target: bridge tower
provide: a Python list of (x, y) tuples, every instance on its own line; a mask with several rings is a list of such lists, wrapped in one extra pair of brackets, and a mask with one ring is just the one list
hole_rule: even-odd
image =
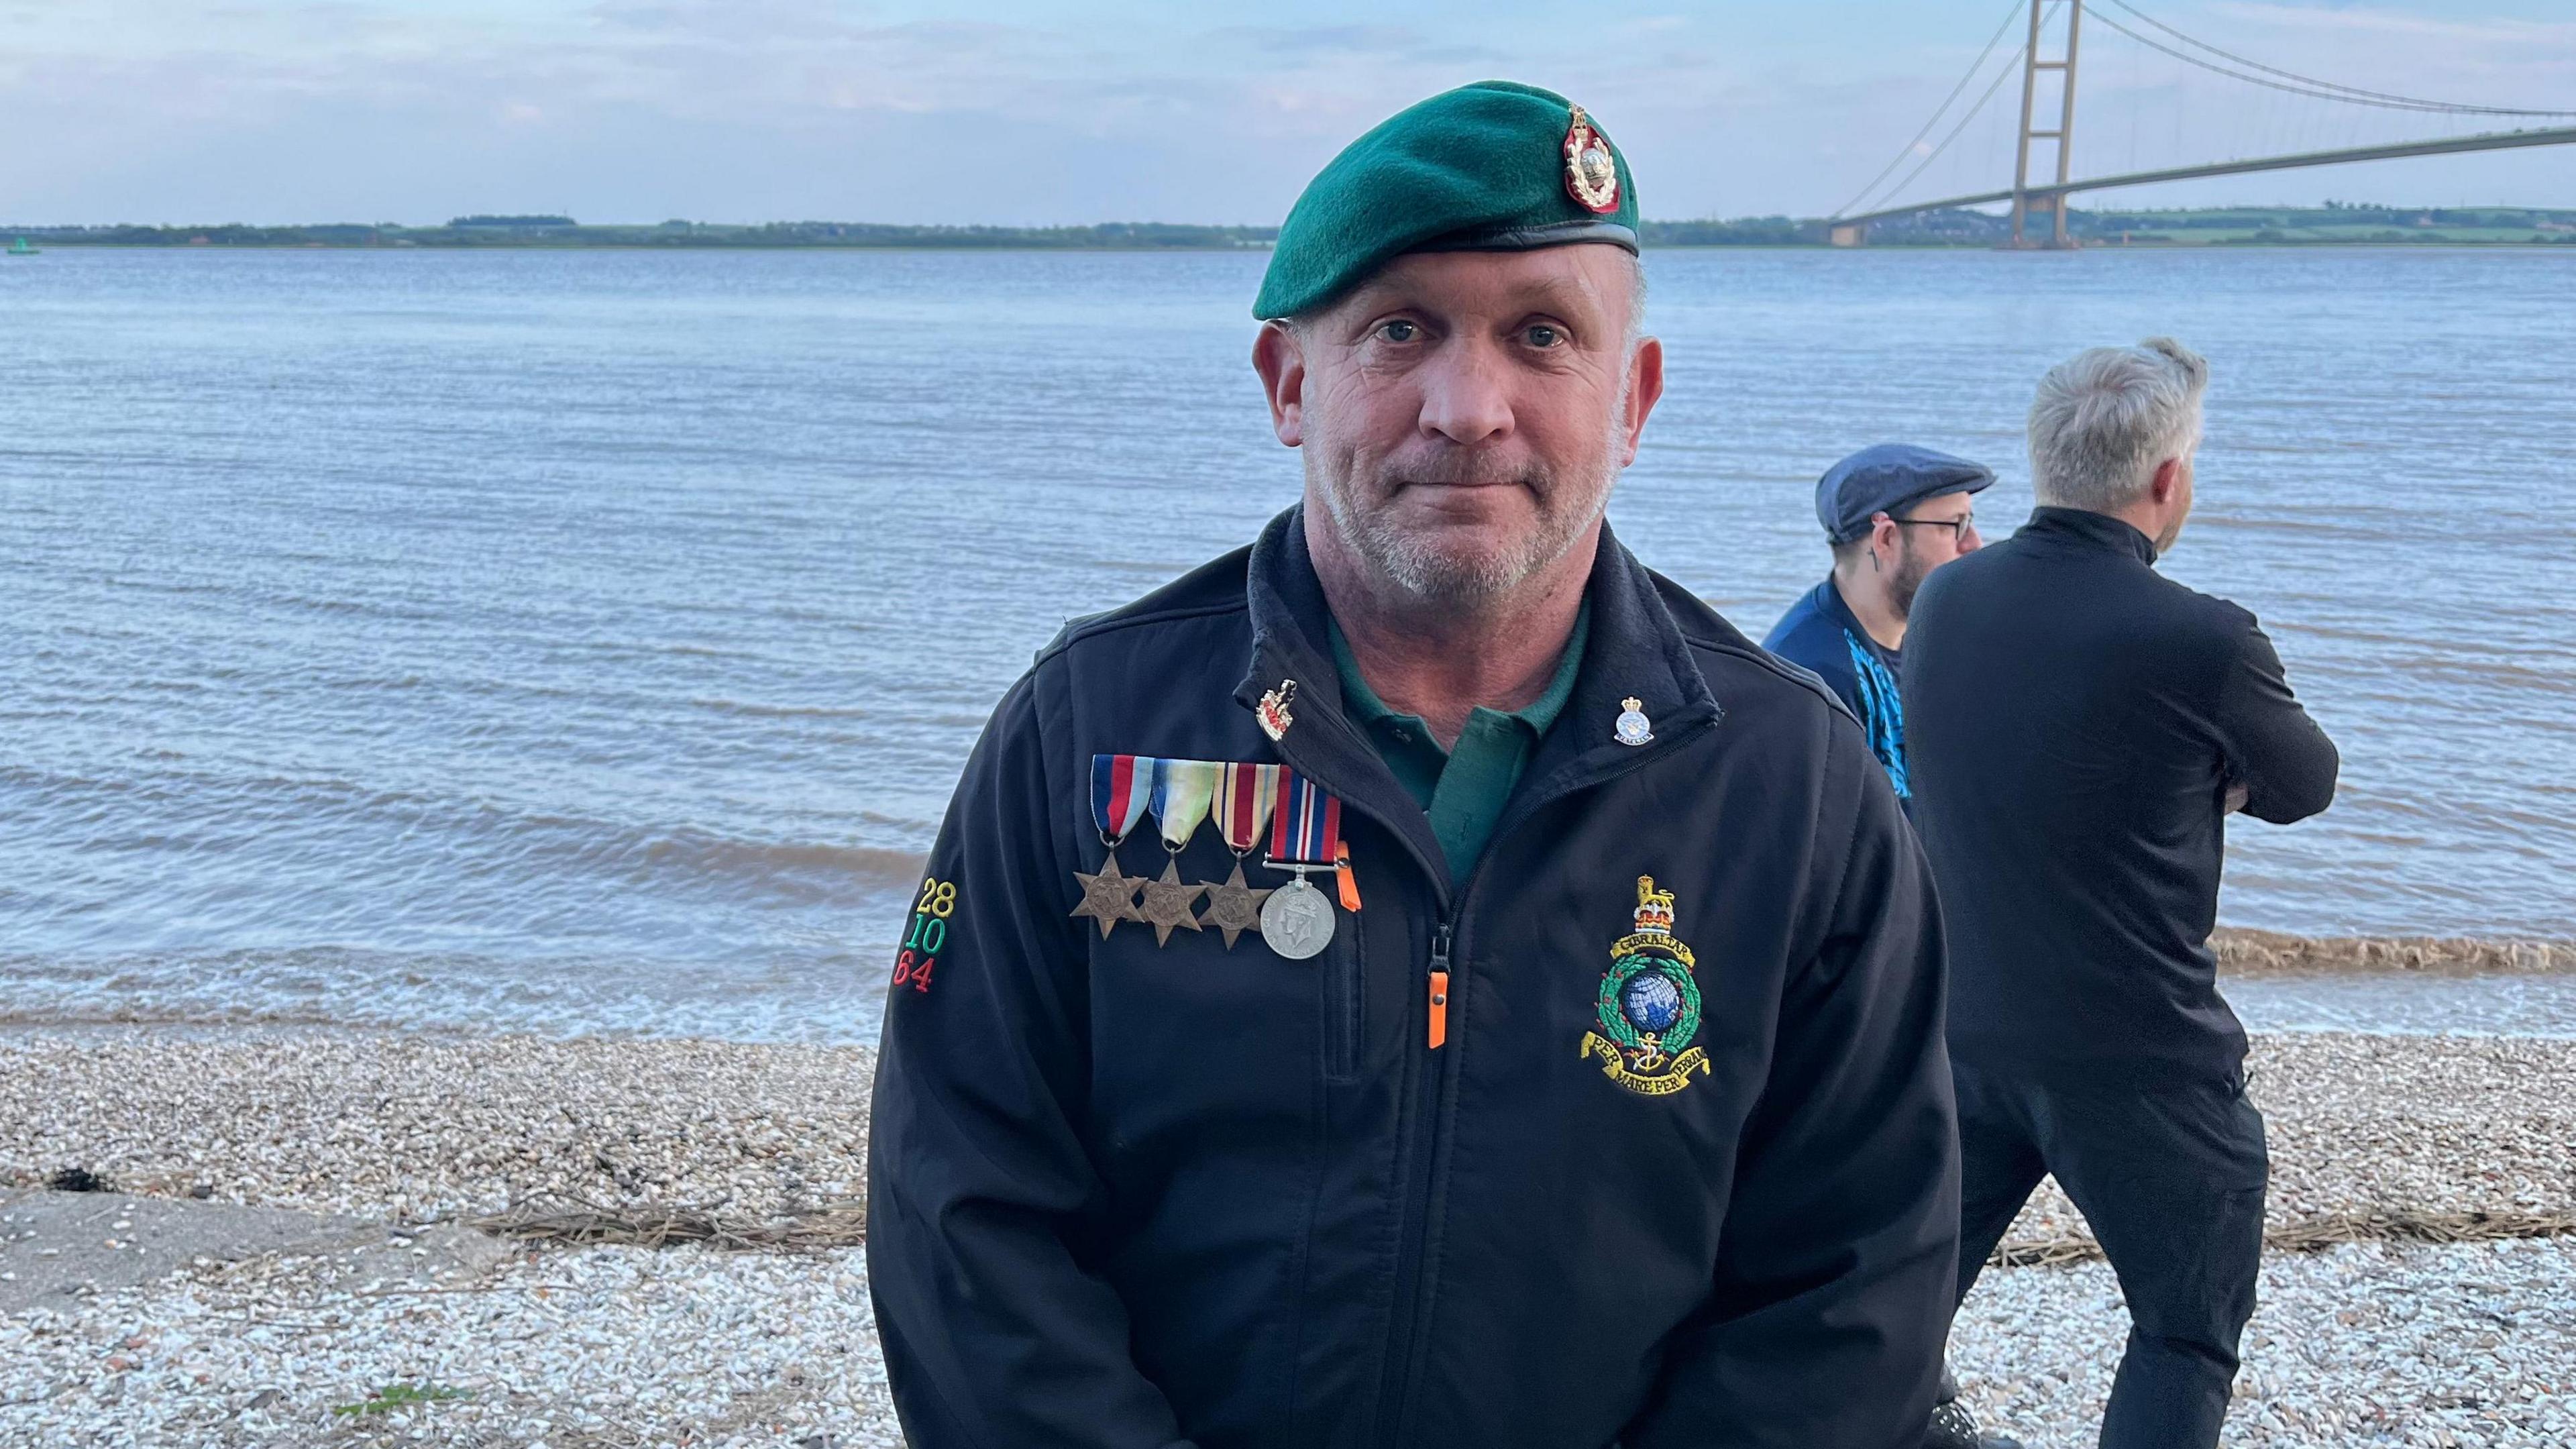
[[(2024, 79), (2011, 216), (2011, 247), (2070, 248), (2076, 244), (2068, 236), (2065, 212), (2067, 197), (2063, 190), (2037, 196), (2029, 195), (2033, 142), (2040, 139), (2054, 144), (2055, 182), (2062, 187), (2071, 180), (2071, 138), (2075, 109), (2077, 63), (2083, 0), (2064, 0), (2065, 16), (2060, 60), (2042, 60), (2043, 32), (2050, 9), (2049, 0), (2031, 0), (2028, 40), (2024, 53)], [(2034, 129), (2039, 103), (2039, 74), (2044, 71), (2058, 72), (2060, 84), (2055, 128)], [(2053, 219), (2050, 237), (2045, 241), (2033, 240), (2028, 231), (2033, 212), (2048, 211)]]

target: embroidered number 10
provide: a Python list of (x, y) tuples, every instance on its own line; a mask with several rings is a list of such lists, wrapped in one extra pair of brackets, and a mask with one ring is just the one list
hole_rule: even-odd
[(926, 954), (936, 954), (945, 943), (946, 921), (926, 914), (915, 914), (912, 931), (903, 944), (905, 948), (919, 950)]

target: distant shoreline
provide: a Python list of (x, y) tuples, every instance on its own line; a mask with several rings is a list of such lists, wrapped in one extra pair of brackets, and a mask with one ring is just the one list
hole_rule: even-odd
[[(1269, 251), (1278, 228), (1142, 222), (1040, 227), (928, 225), (817, 221), (734, 224), (675, 220), (651, 225), (584, 225), (567, 216), (474, 216), (422, 228), (395, 224), (0, 225), (0, 236), (49, 247), (467, 250), (623, 250)], [(2334, 205), (2320, 208), (2230, 207), (2141, 212), (2069, 210), (2068, 231), (2085, 248), (2191, 248), (2229, 246), (2576, 246), (2576, 210), (2501, 207), (2407, 208)], [(1766, 217), (1641, 222), (1640, 239), (1650, 248), (1832, 249), (1833, 224), (1824, 218)], [(1952, 209), (1883, 220), (1868, 227), (1866, 247), (1945, 250), (1990, 248), (2010, 240), (2009, 218), (1976, 210)]]

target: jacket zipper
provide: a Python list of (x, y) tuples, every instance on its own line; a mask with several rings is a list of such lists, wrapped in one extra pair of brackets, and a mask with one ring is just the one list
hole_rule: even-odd
[(1505, 834), (1542, 807), (1568, 795), (1633, 771), (1718, 721), (1713, 715), (1681, 728), (1610, 767), (1581, 772), (1499, 820), (1478, 861), (1433, 923), (1427, 969), (1427, 1049), (1415, 1059), (1407, 1097), (1415, 1127), (1408, 1149), (1396, 1277), (1386, 1361), (1367, 1443), (1390, 1444), (1389, 1425), (1400, 1431), (1409, 1423), (1416, 1378), (1414, 1362), (1426, 1307), (1423, 1264), (1429, 1230), (1431, 1178), (1438, 1155), (1440, 1111), (1443, 1105), (1442, 1072), (1448, 1005), (1454, 994), (1453, 952), (1457, 926), (1479, 880)]

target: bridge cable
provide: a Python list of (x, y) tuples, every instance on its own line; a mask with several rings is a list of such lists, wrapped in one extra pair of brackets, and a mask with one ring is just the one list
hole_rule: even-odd
[[(2107, 0), (2112, 5), (2186, 43), (2265, 75), (2250, 75), (2172, 47), (2128, 28), (2112, 17), (2097, 10), (2094, 19), (2140, 44), (2173, 58), (2226, 77), (2292, 94), (2378, 108), (2422, 112), (2550, 118), (2576, 115), (2576, 111), (2511, 108), (2436, 101), (2372, 91), (2308, 77), (2240, 57), (2196, 39), (2145, 14), (2123, 0)], [(2284, 77), (2291, 85), (2265, 76)]]
[(1850, 200), (1832, 214), (1838, 216), (1851, 211), (1878, 189), (1879, 185), (1905, 161), (1932, 131), (1947, 111), (1975, 78), (2003, 36), (2023, 11), (2025, 0), (2012, 0), (2002, 21), (1950, 93), (1927, 119), (1915, 137), (1908, 141), (1881, 171)]
[(2138, 20), (2190, 45), (2251, 69), (2323, 89), (2347, 93), (2353, 96), (2401, 104), (2486, 113), (2537, 116), (2559, 116), (2576, 115), (2576, 111), (2529, 110), (2443, 102), (2374, 91), (2306, 76), (2251, 60), (2202, 41), (2158, 20), (2123, 0), (2107, 0)]
[[(1880, 200), (1900, 194), (1924, 173), (1980, 113), (2001, 87), (2014, 74), (2015, 66), (2009, 61), (1978, 100), (1934, 149), (1923, 157), (1922, 162)], [(2064, 0), (2053, 0), (2042, 20), (2043, 27), (2061, 6)], [(2014, 53), (2016, 62), (2028, 48), (2027, 43)]]

